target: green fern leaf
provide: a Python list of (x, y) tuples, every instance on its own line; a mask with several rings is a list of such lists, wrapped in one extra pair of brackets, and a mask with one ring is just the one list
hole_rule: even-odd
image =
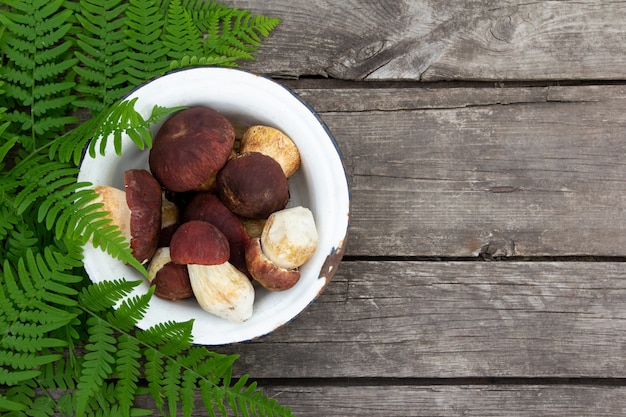
[[(0, 394), (0, 411), (4, 412), (19, 411), (26, 410), (26, 405), (21, 401), (19, 402), (11, 400), (4, 395)], [(3, 370), (0, 368), (0, 373), (1, 374)], [(3, 376), (0, 375), (0, 379), (1, 380)]]
[(149, 349), (151, 348), (145, 350), (144, 354), (146, 361), (144, 368), (145, 368), (144, 372), (148, 387), (148, 391), (152, 397), (158, 410), (163, 414), (163, 407), (165, 404), (163, 393), (163, 385), (162, 376), (164, 372), (164, 362), (165, 354), (161, 353), (158, 349)]
[[(71, 10), (65, 9), (62, 1), (57, 0), (52, 2), (25, 1), (21, 2), (9, 1), (10, 9), (4, 8), (0, 11), (0, 23), (7, 28), (0, 44), (0, 51), (6, 58), (5, 63), (0, 69), (0, 76), (6, 83), (4, 87), (4, 105), (14, 109), (6, 115), (11, 124), (10, 128), (27, 151), (32, 151), (45, 142), (56, 137), (71, 123), (75, 123), (77, 119), (72, 116), (68, 116), (73, 98), (66, 92), (73, 87), (74, 82), (64, 80), (77, 61), (69, 55), (72, 44), (71, 40), (65, 39), (72, 26), (69, 20), (72, 14)], [(37, 103), (36, 110), (33, 103)]]
[(174, 356), (188, 349), (192, 344), (192, 334), (193, 320), (183, 322), (178, 322), (170, 321), (157, 324), (143, 331), (137, 333), (137, 337), (146, 345), (151, 347), (167, 356)]
[(89, 108), (93, 113), (98, 113), (121, 98), (129, 90), (128, 80), (125, 76), (124, 63), (127, 55), (124, 41), (124, 19), (119, 18), (125, 11), (128, 5), (118, 0), (80, 0), (80, 12), (76, 16), (84, 31), (77, 35), (77, 46), (81, 49), (75, 53), (83, 66), (74, 68), (81, 78), (76, 90), (84, 96), (77, 104), (82, 107)]
[(182, 414), (187, 417), (191, 415), (194, 409), (195, 404), (195, 398), (197, 383), (199, 376), (195, 371), (188, 369), (183, 372), (181, 384), (181, 392), (180, 397)]
[(78, 301), (81, 306), (88, 311), (95, 313), (106, 311), (111, 308), (119, 301), (128, 295), (133, 289), (142, 282), (138, 280), (134, 281), (129, 281), (122, 279), (116, 279), (109, 281), (104, 281), (88, 286), (82, 290), (79, 296)]
[(89, 401), (100, 390), (106, 379), (112, 375), (115, 361), (114, 353), (116, 352), (116, 339), (112, 337), (113, 329), (107, 322), (97, 317), (91, 317), (87, 320), (90, 335), (89, 342), (84, 348), (89, 352), (84, 355), (84, 361), (75, 396), (76, 402), (76, 416), (79, 417), (83, 416), (88, 406)]
[(130, 332), (144, 316), (147, 311), (149, 302), (155, 288), (151, 287), (145, 294), (144, 294), (126, 299), (113, 311), (108, 313), (107, 317), (108, 321), (117, 329), (126, 332)]
[(173, 0), (169, 3), (163, 35), (163, 44), (169, 49), (168, 56), (173, 60), (180, 60), (184, 55), (195, 56), (203, 56), (202, 39), (202, 34), (186, 9), (182, 4), (180, 0)]
[(134, 85), (138, 85), (165, 72), (168, 67), (167, 50), (161, 42), (162, 31), (164, 26), (163, 13), (155, 0), (135, 0), (130, 2), (129, 6), (126, 12), (126, 25), (128, 29), (125, 30), (126, 39), (124, 41), (128, 47), (128, 56), (126, 60), (125, 67), (130, 83)]
[(139, 380), (140, 372), (140, 363), (139, 361), (141, 357), (139, 341), (137, 339), (126, 334), (122, 334), (118, 339), (118, 346), (115, 372), (119, 382), (116, 387), (118, 401), (122, 417), (130, 417), (130, 413), (137, 390), (137, 384)]
[(280, 23), (280, 19), (259, 15), (254, 16), (249, 11), (229, 7), (213, 2), (194, 2), (194, 18), (201, 31), (207, 35), (204, 45), (205, 55), (216, 54), (241, 59), (254, 60), (252, 53), (256, 51), (261, 44), (262, 39), (268, 36), (273, 29)]
[(10, 386), (15, 385), (21, 382), (30, 380), (39, 375), (39, 372), (34, 370), (18, 371), (9, 370), (3, 367), (0, 367), (0, 384)]
[(168, 359), (165, 364), (165, 372), (163, 375), (163, 380), (162, 384), (163, 394), (167, 401), (169, 416), (173, 417), (177, 416), (178, 405), (180, 398), (180, 376), (182, 369), (180, 363), (172, 359)]

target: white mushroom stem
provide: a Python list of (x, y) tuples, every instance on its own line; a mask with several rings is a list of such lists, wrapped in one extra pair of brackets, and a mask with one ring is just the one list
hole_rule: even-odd
[(148, 279), (151, 284), (154, 280), (159, 270), (161, 270), (164, 266), (172, 261), (170, 256), (170, 252), (169, 247), (162, 247), (157, 249), (149, 265), (148, 270)]
[(177, 206), (172, 202), (164, 197), (163, 196), (162, 205), (162, 219), (161, 228), (163, 229), (172, 226), (177, 225), (179, 221), (179, 210)]
[(297, 268), (305, 263), (314, 253), (318, 244), (318, 234), (312, 212), (307, 208), (299, 206), (277, 211), (271, 214), (265, 224), (261, 237), (261, 245), (264, 255), (277, 266), (288, 270)]
[(130, 245), (131, 237), (130, 217), (131, 215), (130, 210), (126, 200), (126, 192), (122, 190), (106, 185), (94, 186), (94, 191), (100, 196), (94, 200), (94, 203), (103, 203), (103, 206), (100, 210), (108, 213), (108, 217), (111, 221), (113, 225), (117, 226)]
[(204, 310), (217, 316), (233, 322), (244, 322), (252, 317), (255, 291), (248, 277), (228, 262), (217, 265), (205, 265), (191, 264), (187, 265), (191, 284), (194, 294), (200, 306)]

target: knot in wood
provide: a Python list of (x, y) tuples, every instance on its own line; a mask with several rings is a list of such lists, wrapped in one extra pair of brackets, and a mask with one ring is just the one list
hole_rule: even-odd
[(504, 18), (496, 20), (491, 26), (490, 31), (491, 35), (497, 40), (503, 42), (510, 43), (513, 39), (515, 34), (516, 28), (512, 21), (511, 16)]

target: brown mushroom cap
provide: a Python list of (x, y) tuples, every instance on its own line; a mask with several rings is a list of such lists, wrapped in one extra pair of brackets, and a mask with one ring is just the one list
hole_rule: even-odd
[(180, 111), (168, 119), (157, 132), (149, 156), (149, 163), (152, 173), (162, 186), (171, 191), (180, 192), (201, 189), (214, 178), (217, 172), (224, 164), (231, 154), (233, 148), (235, 137), (234, 129), (229, 120), (216, 110), (202, 106), (197, 106)]
[(170, 247), (170, 257), (175, 263), (184, 264), (213, 265), (218, 265), (228, 261), (230, 254), (230, 250), (228, 241), (224, 234), (215, 226), (210, 223), (198, 220), (193, 220), (180, 225), (171, 238)]
[(192, 297), (193, 293), (186, 265), (176, 264), (171, 260), (169, 247), (161, 247), (155, 252), (148, 269), (148, 278), (151, 285), (155, 287), (154, 294), (160, 298), (173, 301)]
[(219, 196), (223, 203), (234, 213), (240, 216), (259, 219), (268, 217), (272, 212), (283, 209), (289, 200), (289, 188), (288, 181), (280, 165), (272, 157), (256, 152), (250, 152), (241, 154), (229, 160), (218, 174), (217, 181)]
[(269, 156), (276, 160), (281, 166), (287, 177), (292, 175), (301, 167), (301, 158), (298, 148), (291, 138), (280, 130), (269, 126), (260, 125), (256, 125), (248, 128), (242, 136), (240, 144), (240, 152), (259, 152)]
[(271, 291), (281, 291), (286, 290), (294, 286), (300, 278), (300, 272), (296, 269), (289, 270), (277, 266), (264, 255), (261, 246), (260, 238), (255, 238), (250, 240), (246, 248), (246, 260), (249, 272), (255, 280), (265, 288)]
[(187, 222), (193, 220), (201, 220), (213, 224), (225, 235), (229, 242), (230, 250), (230, 255), (229, 262), (239, 269), (239, 270), (248, 275), (245, 259), (245, 247), (249, 239), (248, 234), (240, 218), (231, 212), (217, 196), (209, 193), (196, 193), (191, 199), (181, 214), (181, 222)]
[(155, 286), (154, 296), (155, 295), (160, 298), (173, 301), (189, 298), (193, 296), (193, 293), (186, 265), (176, 264), (173, 261), (166, 264), (157, 272), (155, 277), (151, 284)]
[(148, 171), (140, 169), (134, 169), (132, 170), (127, 170), (124, 175), (126, 196), (126, 201), (130, 211), (130, 233), (131, 237), (130, 244), (133, 256), (141, 263), (148, 262), (156, 250), (158, 245), (159, 234), (161, 227), (161, 217), (162, 193), (160, 184)]

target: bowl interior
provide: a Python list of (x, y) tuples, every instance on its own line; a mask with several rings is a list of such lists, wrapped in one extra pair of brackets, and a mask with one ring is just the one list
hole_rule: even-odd
[[(292, 138), (298, 147), (302, 158), (302, 168), (290, 178), (290, 200), (288, 206), (304, 205), (313, 212), (319, 236), (318, 249), (311, 259), (300, 268), (301, 280), (288, 291), (272, 292), (257, 288), (253, 318), (243, 323), (232, 323), (203, 311), (195, 300), (167, 301), (153, 296), (147, 313), (138, 326), (144, 329), (164, 321), (186, 321), (194, 318), (193, 337), (195, 344), (215, 345), (246, 341), (269, 333), (292, 319), (317, 297), (332, 277), (336, 268), (329, 270), (325, 264), (328, 257), (335, 259), (343, 253), (349, 218), (350, 203), (347, 179), (340, 154), (332, 137), (313, 111), (289, 90), (267, 78), (239, 70), (220, 68), (196, 68), (175, 72), (156, 79), (135, 90), (128, 98), (138, 98), (135, 108), (147, 118), (155, 104), (166, 107), (204, 105), (220, 111), (234, 123), (245, 126), (260, 124), (276, 127)], [(87, 181), (95, 185), (109, 185), (124, 189), (123, 173), (130, 168), (148, 168), (148, 151), (138, 150), (128, 137), (124, 137), (121, 156), (116, 155), (111, 139), (104, 155), (85, 156), (80, 168), (79, 181)], [(146, 280), (135, 270), (112, 258), (100, 249), (87, 245), (84, 250), (84, 266), (92, 281), (97, 282), (122, 278), (145, 281), (129, 296), (145, 293), (149, 288)], [(155, 133), (158, 125), (152, 128)]]

